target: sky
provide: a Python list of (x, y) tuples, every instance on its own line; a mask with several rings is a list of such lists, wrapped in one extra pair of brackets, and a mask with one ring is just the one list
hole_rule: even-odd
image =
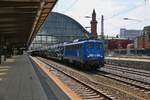
[[(142, 30), (144, 26), (150, 25), (150, 0), (58, 0), (58, 1), (53, 10), (55, 12), (57, 12), (62, 13), (71, 17), (81, 24), (84, 27), (89, 27), (90, 25), (91, 18), (85, 18), (85, 16), (91, 16), (93, 9), (95, 9), (97, 16), (98, 25), (97, 26), (98, 30), (98, 34), (100, 35), (101, 25), (100, 23), (101, 19), (101, 15), (104, 15), (104, 34), (107, 35), (111, 36), (115, 36), (120, 33), (120, 28), (133, 29), (138, 29)], [(133, 20), (123, 20), (123, 18), (129, 18)], [(90, 31), (90, 27), (86, 30)]]

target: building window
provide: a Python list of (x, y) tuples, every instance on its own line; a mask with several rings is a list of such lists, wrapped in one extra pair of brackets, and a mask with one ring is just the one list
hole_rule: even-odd
[(149, 41), (150, 41), (150, 31), (147, 32)]

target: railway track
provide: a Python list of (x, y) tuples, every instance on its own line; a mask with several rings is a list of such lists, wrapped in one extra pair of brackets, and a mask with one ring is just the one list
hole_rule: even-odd
[[(88, 73), (76, 70), (72, 68), (66, 66), (59, 63), (53, 62), (53, 61), (41, 58), (38, 58), (43, 61), (50, 66), (56, 67), (59, 70), (66, 73), (68, 75), (75, 78), (75, 79), (79, 80), (85, 84), (89, 86), (99, 92), (108, 97), (108, 99), (121, 100), (141, 100), (145, 99), (145, 98), (149, 100), (150, 97), (149, 94), (145, 93), (145, 91), (142, 91), (136, 88), (133, 89), (133, 86), (131, 86), (126, 83), (120, 82), (122, 81), (115, 80), (111, 78), (104, 76), (100, 75), (97, 73)], [(75, 83), (71, 81), (72, 82), (66, 83), (74, 91), (79, 95), (84, 98), (85, 97), (87, 97), (87, 99), (100, 99), (100, 98), (96, 96), (98, 95), (94, 96), (97, 98), (93, 98), (93, 95), (94, 94), (90, 95), (91, 94), (92, 93), (87, 91), (89, 91), (88, 87), (86, 91), (86, 86), (85, 88), (81, 88), (83, 87), (82, 85), (80, 90), (80, 86), (76, 85), (70, 85), (70, 83)], [(91, 96), (89, 97), (86, 95), (83, 94), (87, 94)], [(57, 71), (56, 73), (58, 73)], [(85, 93), (84, 92), (85, 90)]]
[(101, 71), (103, 71), (111, 74), (118, 77), (123, 78), (127, 80), (127, 79), (135, 82), (136, 83), (141, 85), (141, 86), (145, 85), (146, 88), (147, 86), (149, 90), (150, 88), (150, 84), (149, 86), (150, 82), (150, 77), (149, 79), (150, 75), (150, 72), (148, 71), (141, 70), (130, 68), (121, 67), (117, 66), (110, 65), (106, 65), (105, 67), (100, 70)]
[(150, 77), (150, 71), (148, 71), (136, 69), (124, 67), (115, 66), (115, 65), (106, 64), (105, 66), (107, 66), (103, 68), (107, 68), (106, 67), (113, 70), (122, 71), (129, 73), (138, 75), (148, 77)]
[(96, 89), (96, 88), (88, 84), (82, 80), (69, 74), (66, 72), (60, 69), (59, 69), (57, 65), (53, 65), (44, 60), (44, 59), (39, 58), (37, 59), (41, 61), (46, 64), (47, 64), (47, 66), (51, 71), (52, 72), (57, 76), (66, 84), (74, 91), (76, 91), (74, 92), (78, 94), (76, 95), (79, 95), (82, 99), (87, 100), (111, 100), (114, 98), (112, 97), (111, 96), (104, 93), (101, 93), (103, 92)]
[[(114, 80), (119, 81), (125, 84), (126, 84), (136, 90), (139, 89), (137, 90), (141, 91), (150, 96), (150, 82), (149, 80), (145, 81), (147, 82), (139, 80), (135, 78), (135, 76), (132, 78), (127, 77), (129, 76), (124, 76), (121, 74), (117, 72), (116, 74), (116, 71), (119, 71), (124, 74), (125, 73), (129, 73), (134, 75), (138, 75), (137, 77), (139, 77), (139, 74), (141, 76), (145, 79), (144, 77), (146, 77), (146, 79), (149, 79), (150, 75), (150, 72), (146, 71), (145, 71), (134, 69), (131, 68), (131, 69), (121, 67), (115, 66), (117, 67), (110, 65), (106, 65), (107, 67), (101, 69), (98, 74), (101, 76), (107, 77)], [(103, 73), (108, 73), (106, 74), (101, 74)]]
[[(150, 85), (147, 83), (146, 83), (132, 79), (128, 78), (118, 75), (111, 73), (107, 74), (103, 74), (101, 73), (105, 71), (99, 71), (99, 73), (98, 74), (102, 76), (110, 78), (114, 80), (119, 81), (123, 83), (127, 84), (133, 87), (141, 89), (141, 91), (149, 92), (150, 94)], [(107, 71), (107, 73), (108, 73), (108, 72)]]

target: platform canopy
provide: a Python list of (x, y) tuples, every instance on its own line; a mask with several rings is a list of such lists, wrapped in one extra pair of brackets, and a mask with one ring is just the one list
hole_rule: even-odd
[(57, 1), (58, 0), (0, 0), (0, 47), (4, 47), (2, 46), (9, 47), (17, 48), (24, 47), (28, 47), (36, 34), (38, 30), (43, 23), (50, 12), (53, 8)]

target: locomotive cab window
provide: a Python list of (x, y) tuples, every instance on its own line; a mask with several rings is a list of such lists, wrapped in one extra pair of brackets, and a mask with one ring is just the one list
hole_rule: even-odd
[(88, 48), (93, 48), (94, 46), (95, 45), (91, 42), (90, 41), (87, 45)]
[(103, 48), (103, 44), (101, 43), (97, 43), (96, 46), (98, 48)]
[(79, 44), (79, 49), (82, 48), (82, 44)]

